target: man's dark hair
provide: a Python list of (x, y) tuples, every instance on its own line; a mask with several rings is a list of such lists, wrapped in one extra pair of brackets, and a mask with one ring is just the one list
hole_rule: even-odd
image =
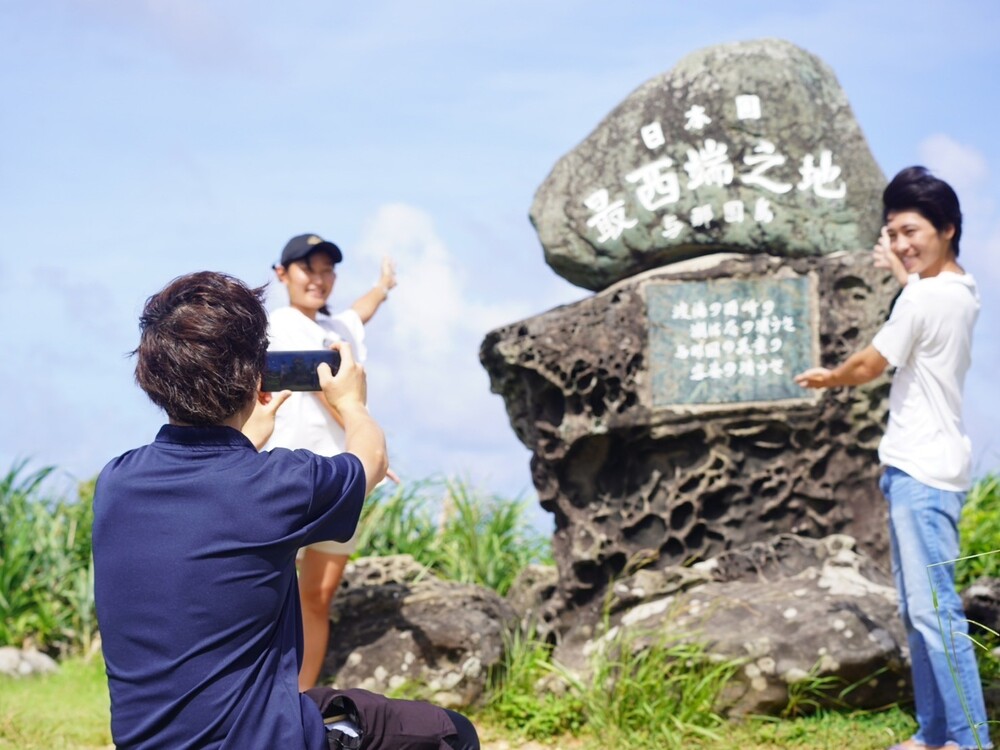
[(252, 289), (236, 278), (221, 273), (199, 272), (174, 279), (161, 291), (148, 299), (140, 318), (141, 342), (133, 354), (137, 356), (135, 378), (138, 385), (173, 421), (200, 426), (219, 424), (246, 406), (257, 392), (268, 346), (266, 313), (262, 303), (264, 287)]
[(885, 189), (883, 195), (883, 221), (888, 220), (889, 214), (905, 211), (915, 211), (929, 221), (939, 233), (949, 226), (954, 226), (954, 234), (951, 240), (951, 246), (955, 256), (959, 255), (959, 242), (962, 230), (962, 216), (958, 197), (952, 187), (946, 182), (932, 175), (929, 170), (921, 166), (913, 166), (904, 169), (897, 174)]

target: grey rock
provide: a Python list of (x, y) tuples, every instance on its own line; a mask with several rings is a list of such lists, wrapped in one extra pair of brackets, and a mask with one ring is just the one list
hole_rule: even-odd
[(47, 655), (39, 651), (31, 644), (22, 649), (8, 646), (0, 648), (0, 674), (12, 677), (26, 677), (35, 675), (50, 674), (58, 671), (59, 667), (56, 661)]
[(22, 653), (22, 661), (28, 664), (31, 673), (36, 674), (50, 674), (58, 671), (58, 665), (55, 660), (44, 653), (32, 648), (33, 649), (25, 649)]
[(392, 557), (358, 559), (347, 566), (341, 588), (331, 606), (331, 634), (323, 678), (334, 676), (337, 687), (358, 687), (380, 692), (402, 691), (450, 708), (470, 706), (482, 697), (489, 669), (502, 661), (506, 635), (517, 625), (518, 615), (497, 593), (481, 587), (441, 580), (406, 554)]
[(1000, 632), (1000, 578), (984, 576), (976, 580), (960, 593), (966, 617), (970, 622), (970, 629), (974, 632), (984, 633), (989, 631)]
[(0, 674), (10, 676), (19, 676), (18, 668), (21, 662), (21, 654), (20, 649), (10, 646), (0, 647)]
[[(739, 670), (725, 689), (717, 708), (732, 715), (781, 714), (804, 697), (818, 705), (873, 709), (896, 702), (908, 687), (906, 638), (896, 612), (896, 594), (884, 572), (855, 551), (852, 538), (840, 534), (820, 541), (784, 536), (774, 541), (766, 555), (775, 565), (735, 578), (690, 584), (665, 595), (657, 591), (640, 603), (632, 599), (622, 607), (612, 601), (608, 618), (610, 629), (602, 630), (592, 621), (576, 623), (565, 633), (555, 657), (571, 669), (586, 674), (595, 655), (626, 646), (638, 653), (652, 645), (685, 641), (701, 643), (711, 657), (738, 662)], [(723, 571), (730, 577), (735, 569), (725, 560), (705, 564), (702, 572)], [(751, 558), (758, 556), (768, 544), (759, 542), (756, 550), (744, 552)], [(808, 559), (814, 562), (792, 574), (787, 571)], [(634, 581), (622, 584), (635, 589)]]
[(799, 400), (773, 402), (675, 406), (656, 404), (647, 299), (650, 286), (669, 280), (776, 278), (790, 274), (815, 279), (817, 315), (813, 324), (821, 363), (830, 365), (867, 344), (886, 317), (894, 286), (864, 255), (846, 253), (815, 258), (780, 259), (772, 256), (722, 256), (717, 265), (690, 268), (682, 264), (646, 272), (583, 300), (488, 333), (479, 355), (490, 376), (492, 390), (503, 397), (514, 432), (531, 451), (532, 476), (542, 506), (555, 516), (553, 547), (560, 578), (547, 621), (584, 607), (599, 608), (609, 582), (641, 567), (663, 568), (710, 557), (784, 532), (818, 538), (835, 533), (851, 534), (865, 553), (880, 562), (887, 549), (884, 502), (878, 488), (877, 448), (887, 411), (888, 380), (885, 376), (863, 387), (802, 393)]
[(558, 582), (558, 570), (552, 565), (530, 564), (520, 571), (507, 593), (505, 598), (519, 616), (522, 629), (527, 632), (533, 629), (545, 630), (543, 619), (546, 604), (552, 597)]
[[(644, 83), (615, 108), (578, 146), (558, 161), (537, 191), (530, 212), (550, 266), (568, 281), (594, 291), (641, 271), (719, 250), (797, 257), (871, 248), (878, 233), (880, 196), (885, 182), (833, 71), (818, 58), (784, 40), (766, 39), (707, 48), (687, 56), (672, 70)], [(702, 223), (707, 205), (713, 217)]]

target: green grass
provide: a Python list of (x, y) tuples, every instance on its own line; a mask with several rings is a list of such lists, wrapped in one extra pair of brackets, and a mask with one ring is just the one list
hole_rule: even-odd
[(703, 745), (706, 749), (715, 750), (738, 747), (747, 750), (881, 750), (911, 737), (917, 726), (907, 711), (895, 707), (881, 712), (842, 712), (822, 711), (807, 717), (790, 720), (766, 719), (750, 719), (727, 728), (724, 739)]
[(80, 659), (65, 660), (57, 674), (17, 679), (0, 676), (0, 750), (59, 750), (65, 748), (106, 748), (111, 746), (109, 703), (103, 660), (96, 658), (88, 663)]

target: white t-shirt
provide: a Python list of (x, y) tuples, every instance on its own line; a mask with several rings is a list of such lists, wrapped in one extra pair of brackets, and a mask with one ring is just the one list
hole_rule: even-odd
[(944, 490), (966, 491), (971, 483), (971, 443), (964, 430), (962, 411), (964, 380), (971, 362), (972, 331), (981, 305), (972, 275), (944, 272), (932, 277), (910, 281), (899, 296), (889, 319), (872, 340), (873, 346), (897, 369), (891, 385), (888, 426), (879, 447), (879, 456), (882, 463), (902, 470), (926, 485)]
[[(331, 342), (348, 341), (356, 361), (363, 362), (367, 355), (364, 326), (358, 313), (351, 308), (334, 316), (318, 314), (314, 322), (295, 308), (289, 306), (272, 311), (269, 315), (269, 350), (279, 351), (326, 349)], [(319, 399), (323, 398), (321, 394), (310, 392), (294, 392), (276, 413), (274, 432), (263, 450), (279, 447), (294, 449), (304, 448), (320, 455), (334, 455), (344, 451), (345, 433)]]

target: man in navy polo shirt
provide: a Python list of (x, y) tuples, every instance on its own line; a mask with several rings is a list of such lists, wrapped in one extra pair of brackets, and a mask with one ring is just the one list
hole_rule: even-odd
[[(345, 418), (346, 453), (330, 457), (283, 449), (258, 453), (273, 428), (274, 414), (288, 393), (271, 395), (258, 392), (268, 341), (262, 289), (251, 289), (225, 274), (201, 272), (177, 279), (147, 301), (142, 317), (135, 378), (140, 386), (170, 417), (152, 444), (128, 452), (108, 463), (97, 481), (93, 538), (96, 604), (110, 688), (113, 738), (118, 748), (191, 748), (327, 750), (329, 738), (317, 702), (326, 706), (333, 691), (301, 695), (296, 684), (301, 657), (301, 622), (295, 575), (295, 551), (313, 541), (349, 539), (357, 524), (365, 495), (385, 474), (387, 463), (384, 433), (367, 412), (365, 375), (347, 347), (340, 349), (342, 364), (335, 377), (325, 364), (318, 369), (324, 398)], [(361, 748), (479, 748), (473, 727), (463, 716), (423, 703), (394, 701), (357, 690), (363, 708), (377, 720), (358, 722), (367, 729)]]

